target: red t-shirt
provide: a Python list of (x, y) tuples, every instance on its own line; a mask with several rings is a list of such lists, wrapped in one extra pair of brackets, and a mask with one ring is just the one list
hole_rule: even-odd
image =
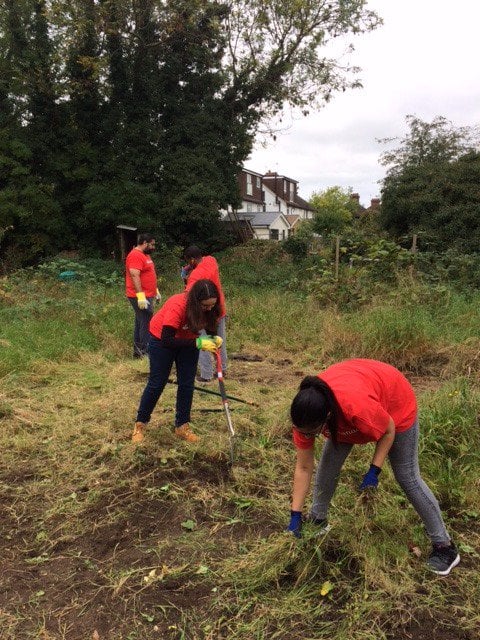
[(126, 269), (126, 296), (132, 298), (136, 298), (136, 291), (130, 273), (130, 268), (140, 270), (140, 279), (142, 290), (147, 298), (156, 296), (157, 287), (157, 279), (154, 264), (150, 256), (144, 253), (137, 248), (133, 248), (127, 256), (125, 265)]
[(215, 284), (219, 292), (220, 319), (226, 315), (226, 310), (225, 299), (220, 280), (218, 264), (216, 260), (213, 256), (204, 256), (201, 261), (189, 274), (185, 290), (188, 291), (192, 288), (193, 284), (199, 280), (204, 279), (209, 279)]
[[(339, 442), (358, 444), (377, 441), (385, 434), (390, 418), (394, 421), (396, 433), (405, 431), (413, 426), (417, 413), (417, 404), (414, 392), (409, 382), (395, 367), (382, 362), (366, 359), (353, 359), (334, 364), (317, 376), (327, 383), (335, 396), (339, 409), (337, 438)], [(296, 448), (307, 449), (314, 447), (314, 437), (305, 436), (293, 428), (293, 438)], [(329, 438), (328, 430), (324, 435)]]
[(154, 314), (150, 322), (149, 329), (151, 334), (157, 338), (161, 337), (163, 326), (170, 326), (176, 328), (175, 338), (186, 339), (196, 339), (199, 334), (195, 333), (188, 329), (186, 316), (187, 294), (185, 292), (171, 296), (168, 298), (158, 312)]

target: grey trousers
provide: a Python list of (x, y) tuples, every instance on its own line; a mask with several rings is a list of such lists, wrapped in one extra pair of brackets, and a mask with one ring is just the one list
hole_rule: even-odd
[[(418, 461), (418, 446), (419, 428), (418, 419), (409, 430), (396, 434), (394, 442), (389, 452), (388, 456), (395, 478), (421, 519), (432, 543), (448, 544), (450, 540), (440, 510), (438, 502), (432, 492), (421, 477)], [(312, 517), (326, 520), (329, 506), (337, 485), (342, 466), (354, 445), (339, 442), (336, 448), (328, 438), (325, 443), (317, 470), (315, 479), (313, 492)]]
[[(200, 351), (199, 360), (200, 376), (205, 379), (209, 380), (213, 378), (213, 358), (211, 353), (204, 351)], [(217, 328), (217, 333), (223, 340), (223, 342), (220, 350), (222, 362), (222, 368), (225, 373), (227, 366), (226, 335), (226, 316), (225, 316), (219, 320)], [(202, 331), (200, 335), (206, 335), (206, 331)]]

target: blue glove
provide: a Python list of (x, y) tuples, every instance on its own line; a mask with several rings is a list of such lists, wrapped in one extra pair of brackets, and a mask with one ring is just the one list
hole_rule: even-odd
[(189, 265), (187, 265), (181, 268), (181, 278), (185, 280), (186, 279), (187, 279), (189, 275), (191, 270), (191, 266)]
[(364, 476), (361, 484), (359, 488), (360, 491), (364, 491), (365, 489), (372, 488), (377, 488), (378, 484), (378, 476), (381, 472), (381, 468), (377, 466), (372, 464), (368, 472)]
[(291, 511), (291, 517), (290, 522), (287, 528), (287, 531), (292, 532), (295, 537), (299, 538), (301, 537), (302, 519), (302, 513), (298, 511)]

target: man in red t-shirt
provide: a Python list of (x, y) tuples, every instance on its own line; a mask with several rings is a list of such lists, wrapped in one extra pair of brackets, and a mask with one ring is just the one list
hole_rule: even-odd
[(125, 272), (126, 295), (135, 313), (135, 318), (133, 340), (133, 358), (139, 358), (147, 354), (149, 335), (149, 324), (153, 314), (154, 301), (160, 301), (161, 297), (157, 285), (157, 278), (154, 264), (150, 256), (155, 248), (155, 239), (151, 234), (143, 233), (138, 236), (137, 244), (126, 257)]
[[(184, 253), (184, 258), (187, 264), (182, 271), (183, 275), (181, 276), (186, 278), (186, 285), (185, 290), (189, 291), (196, 282), (203, 279), (211, 280), (216, 286), (220, 295), (219, 306), (220, 304), (220, 316), (217, 329), (217, 334), (222, 338), (223, 342), (220, 351), (224, 376), (227, 368), (226, 332), (226, 312), (225, 299), (220, 280), (219, 268), (217, 261), (214, 257), (209, 255), (203, 256), (202, 252), (197, 246), (193, 245), (187, 248)], [(200, 375), (196, 378), (200, 382), (210, 382), (213, 378), (213, 361), (211, 355), (207, 352), (201, 352), (199, 360)]]
[(427, 562), (428, 568), (440, 575), (446, 575), (460, 562), (460, 556), (447, 531), (436, 498), (421, 477), (418, 462), (418, 447), (419, 429), (416, 398), (413, 389), (401, 372), (387, 363), (366, 359), (351, 359), (333, 365), (317, 375), (304, 377), (290, 410), (293, 427), (293, 439), (297, 454), (293, 485), (290, 523), (287, 529), (300, 538), (302, 525), (302, 511), (314, 469), (314, 439), (321, 434), (326, 438), (316, 474), (310, 520), (322, 531), (328, 530), (327, 512), (338, 481), (341, 469), (354, 444), (374, 443), (372, 462), (359, 487), (360, 491), (375, 490), (379, 482), (379, 476), (384, 462), (388, 458), (396, 480), (422, 520), (433, 547)]

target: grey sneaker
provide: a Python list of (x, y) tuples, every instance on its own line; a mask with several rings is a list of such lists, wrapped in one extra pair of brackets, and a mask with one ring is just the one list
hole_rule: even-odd
[(332, 527), (327, 523), (329, 522), (325, 519), (316, 518), (312, 515), (310, 515), (307, 521), (309, 521), (317, 527), (315, 534), (316, 538), (317, 537), (325, 535), (330, 531)]
[(457, 549), (452, 542), (449, 546), (433, 545), (433, 549), (427, 561), (427, 565), (430, 570), (439, 575), (444, 576), (448, 575), (450, 573), (451, 569), (458, 565), (460, 561), (460, 556)]

